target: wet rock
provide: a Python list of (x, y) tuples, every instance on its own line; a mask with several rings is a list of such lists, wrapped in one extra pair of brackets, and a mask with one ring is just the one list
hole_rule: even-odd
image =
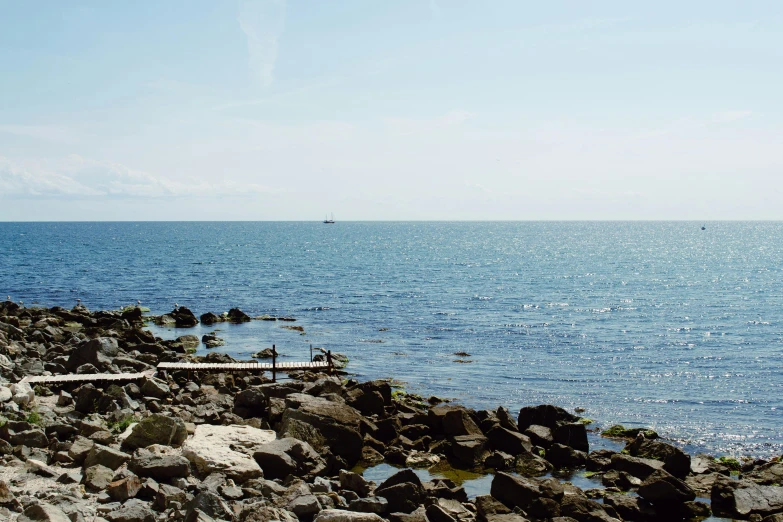
[(733, 480), (728, 477), (720, 475), (716, 480), (711, 493), (711, 502), (712, 510), (716, 516), (747, 518), (752, 514), (765, 516), (777, 513), (783, 512), (783, 488), (776, 486), (763, 486), (747, 480)]
[(647, 478), (652, 473), (657, 470), (663, 469), (664, 463), (657, 460), (634, 457), (624, 454), (617, 453), (611, 456), (611, 467), (619, 471), (624, 471), (643, 480)]
[(454, 456), (461, 464), (470, 468), (478, 467), (482, 464), (489, 454), (488, 445), (488, 439), (482, 435), (461, 435), (453, 437), (451, 449)]
[(542, 457), (534, 454), (521, 454), (516, 457), (515, 462), (515, 470), (522, 475), (534, 477), (543, 475), (553, 470), (553, 465)]
[(207, 348), (213, 348), (225, 345), (224, 339), (218, 337), (213, 333), (203, 335), (201, 341), (205, 344)]
[(198, 337), (189, 333), (188, 335), (180, 336), (174, 342), (179, 345), (186, 351), (195, 349), (199, 346), (200, 342)]
[(395, 512), (410, 513), (417, 509), (424, 497), (424, 489), (419, 478), (412, 470), (407, 469), (396, 473), (390, 477), (376, 488), (374, 493), (376, 497), (384, 497), (388, 502), (390, 512)]
[(561, 515), (572, 518), (578, 521), (603, 522), (620, 522), (618, 519), (611, 516), (605, 510), (603, 505), (595, 501), (575, 495), (566, 495), (563, 499), (560, 505), (560, 509)]
[(175, 327), (182, 328), (193, 327), (197, 325), (199, 321), (195, 316), (191, 310), (186, 307), (180, 306), (172, 311), (168, 314), (174, 321)]
[(587, 455), (585, 452), (577, 450), (572, 447), (562, 444), (556, 443), (551, 445), (549, 449), (546, 450), (546, 459), (550, 462), (557, 468), (575, 468), (583, 466), (587, 459)]
[(609, 494), (604, 497), (604, 503), (613, 508), (621, 516), (623, 520), (655, 520), (657, 516), (656, 511), (648, 501), (640, 497), (620, 494)]
[(653, 472), (644, 480), (638, 490), (640, 496), (654, 504), (665, 503), (682, 503), (694, 500), (696, 497), (695, 492), (684, 482), (662, 469)]
[(512, 509), (517, 507), (523, 510), (527, 509), (533, 501), (539, 498), (549, 498), (558, 501), (563, 497), (564, 492), (562, 487), (553, 483), (536, 479), (512, 475), (502, 472), (498, 472), (493, 479), (490, 492), (492, 496), (501, 502), (507, 507)]
[(470, 416), (465, 408), (459, 405), (443, 404), (430, 409), (428, 413), (428, 423), (434, 433), (443, 433), (451, 437), (468, 435), (475, 436), (483, 436), (484, 434)]
[(252, 321), (250, 317), (238, 308), (233, 308), (228, 311), (227, 318), (231, 323), (239, 323)]
[(553, 438), (555, 443), (562, 444), (583, 452), (588, 452), (589, 450), (586, 428), (583, 423), (562, 423), (553, 430)]
[(682, 479), (686, 477), (690, 471), (691, 467), (691, 457), (678, 448), (670, 444), (657, 440), (648, 440), (643, 437), (639, 437), (625, 447), (633, 457), (638, 457), (659, 460), (664, 463), (663, 469), (675, 476)]
[(530, 438), (518, 432), (507, 429), (500, 426), (496, 426), (488, 431), (486, 436), (489, 440), (490, 445), (495, 449), (505, 452), (513, 456), (524, 453), (528, 453), (532, 450), (533, 446)]
[(562, 408), (552, 405), (542, 405), (538, 406), (531, 406), (522, 408), (519, 413), (518, 420), (518, 427), (522, 432), (532, 425), (538, 425), (547, 427), (553, 429), (564, 423), (574, 423), (578, 421), (578, 417), (568, 412)]
[(225, 319), (224, 318), (212, 312), (208, 312), (201, 315), (200, 318), (201, 323), (205, 325), (209, 325), (221, 322)]
[(544, 426), (534, 424), (527, 427), (524, 431), (524, 435), (526, 435), (534, 445), (547, 448), (555, 441), (551, 429)]
[(771, 462), (760, 465), (742, 477), (762, 485), (783, 484), (783, 463), (779, 462)]

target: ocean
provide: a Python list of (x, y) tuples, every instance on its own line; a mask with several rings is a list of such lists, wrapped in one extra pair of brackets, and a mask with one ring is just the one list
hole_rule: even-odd
[[(783, 454), (783, 287), (783, 222), (337, 222), (95, 222), (91, 223), (0, 223), (0, 295), (28, 305), (73, 307), (79, 298), (90, 310), (115, 309), (139, 301), (155, 315), (171, 311), (176, 302), (199, 314), (238, 307), (250, 315), (293, 316), (296, 323), (259, 321), (239, 325), (153, 330), (164, 338), (215, 330), (228, 344), (215, 349), (242, 358), (273, 344), (289, 360), (307, 360), (311, 344), (348, 355), (348, 369), (357, 379), (394, 378), (410, 392), (454, 399), (474, 408), (519, 407), (544, 403), (586, 410), (581, 414), (604, 428), (616, 423), (650, 427), (694, 453), (767, 456)], [(282, 327), (300, 325), (304, 333)]]

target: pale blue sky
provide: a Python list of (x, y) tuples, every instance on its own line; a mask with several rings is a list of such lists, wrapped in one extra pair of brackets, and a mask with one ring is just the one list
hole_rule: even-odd
[(783, 219), (783, 5), (778, 1), (594, 2), (309, 0), (82, 2), (0, 0), (0, 220), (316, 220), (333, 211), (338, 220), (488, 219)]

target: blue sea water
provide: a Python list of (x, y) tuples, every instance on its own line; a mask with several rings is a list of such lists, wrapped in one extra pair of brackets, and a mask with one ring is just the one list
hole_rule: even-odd
[[(91, 309), (115, 309), (139, 300), (155, 314), (171, 311), (175, 302), (200, 313), (238, 307), (251, 315), (295, 316), (297, 323), (265, 322), (217, 326), (227, 345), (218, 349), (242, 358), (271, 344), (292, 360), (306, 360), (310, 344), (348, 354), (350, 371), (361, 379), (389, 377), (405, 382), (408, 391), (454, 398), (477, 409), (551, 403), (572, 409), (579, 407), (599, 425), (649, 426), (693, 451), (768, 456), (783, 453), (783, 287), (783, 222), (713, 222), (705, 224), (688, 222), (340, 222), (333, 225), (300, 222), (144, 223), (0, 223), (0, 294), (29, 305), (72, 307), (78, 298)], [(190, 331), (155, 329), (163, 338), (217, 329), (201, 325)], [(304, 327), (304, 335), (281, 327), (293, 324)]]

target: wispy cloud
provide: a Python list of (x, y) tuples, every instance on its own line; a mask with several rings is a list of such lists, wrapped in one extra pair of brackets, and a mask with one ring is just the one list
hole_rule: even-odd
[(726, 111), (715, 114), (712, 119), (712, 123), (727, 123), (736, 121), (747, 118), (752, 115), (752, 111), (748, 110), (729, 110), (731, 111)]
[(469, 111), (459, 109), (457, 110), (452, 110), (439, 117), (428, 119), (400, 118), (399, 117), (387, 118), (383, 121), (387, 128), (393, 132), (405, 135), (410, 134), (427, 133), (463, 124), (476, 114)]
[(271, 192), (269, 188), (256, 184), (242, 184), (229, 180), (218, 183), (203, 182), (183, 183), (137, 170), (121, 164), (94, 160), (75, 155), (55, 160), (37, 161), (13, 160), (0, 155), (0, 197), (58, 198), (62, 197), (77, 198), (109, 197), (114, 198), (158, 198), (216, 196), (244, 196)]
[(262, 86), (267, 87), (272, 84), (275, 64), (278, 54), (278, 42), (284, 30), (286, 5), (286, 0), (245, 0), (241, 2), (238, 17), (239, 24), (247, 39), (249, 66), (253, 74), (257, 76)]

